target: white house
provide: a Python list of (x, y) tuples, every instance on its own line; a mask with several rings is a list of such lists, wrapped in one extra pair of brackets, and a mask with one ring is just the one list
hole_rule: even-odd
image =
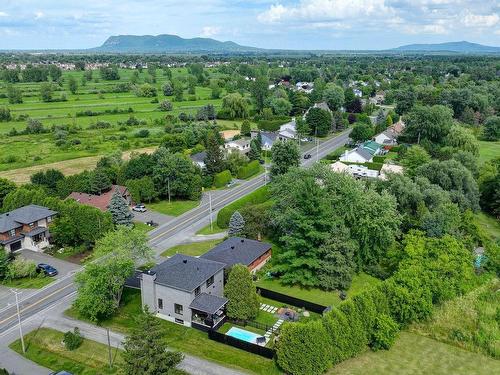
[(380, 173), (376, 170), (372, 170), (365, 166), (359, 165), (349, 165), (349, 172), (353, 177), (360, 178), (378, 178)]
[(364, 143), (356, 148), (352, 150), (344, 152), (339, 159), (340, 161), (356, 163), (360, 163), (373, 162), (373, 157), (381, 153), (381, 145), (373, 141), (369, 141)]
[(237, 139), (239, 140), (234, 140), (226, 142), (224, 146), (225, 150), (229, 153), (236, 152), (238, 152), (245, 155), (250, 151), (250, 140), (246, 139)]

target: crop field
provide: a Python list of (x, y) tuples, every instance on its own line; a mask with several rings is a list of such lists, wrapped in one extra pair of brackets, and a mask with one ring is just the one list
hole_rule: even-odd
[[(163, 70), (156, 70), (156, 83), (151, 83), (157, 90), (158, 94), (157, 98), (135, 96), (133, 89), (128, 92), (118, 93), (109, 92), (118, 84), (130, 83), (135, 70), (131, 69), (119, 69), (120, 80), (110, 81), (102, 80), (98, 70), (93, 70), (93, 79), (82, 85), (83, 71), (64, 71), (62, 87), (54, 83), (53, 102), (42, 102), (40, 94), (40, 83), (17, 83), (12, 86), (21, 90), (23, 94), (23, 104), (9, 104), (6, 95), (7, 86), (3, 81), (0, 85), (0, 107), (9, 107), (13, 120), (8, 122), (0, 122), (0, 172), (82, 158), (108, 154), (117, 150), (123, 151), (154, 147), (159, 145), (165, 133), (162, 125), (155, 121), (169, 115), (177, 116), (181, 113), (195, 114), (198, 109), (208, 104), (214, 105), (217, 111), (221, 105), (222, 99), (211, 99), (211, 89), (207, 87), (197, 86), (193, 96), (184, 91), (184, 100), (179, 102), (163, 95), (162, 87), (168, 79)], [(20, 132), (26, 129), (27, 117), (41, 121), (44, 127), (49, 129), (53, 126), (64, 125), (69, 127), (64, 144), (58, 144), (56, 132), (50, 132), (39, 134), (12, 135), (13, 129)], [(167, 99), (173, 103), (173, 111), (163, 112), (158, 109), (158, 102)], [(219, 121), (223, 129), (238, 129), (241, 123), (237, 121)], [(188, 75), (186, 67), (170, 69), (174, 78)], [(75, 95), (68, 90), (68, 81), (71, 76), (78, 82), (78, 89)], [(144, 84), (149, 75), (146, 69), (138, 74), (137, 85)], [(111, 127), (95, 129), (90, 126), (100, 121), (110, 122)], [(137, 125), (122, 126), (131, 116), (141, 123)], [(145, 137), (139, 137), (138, 132), (146, 128), (150, 133)], [(206, 69), (211, 78), (216, 78), (219, 74), (210, 69)], [(83, 161), (81, 170), (94, 163), (93, 159), (89, 164)], [(25, 182), (25, 177), (13, 178), (18, 182)], [(62, 95), (66, 97), (67, 101), (57, 101)], [(221, 97), (226, 93), (222, 90)]]

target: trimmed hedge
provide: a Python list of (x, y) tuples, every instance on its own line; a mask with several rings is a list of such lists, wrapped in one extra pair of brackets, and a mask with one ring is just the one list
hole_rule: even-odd
[(270, 193), (267, 185), (266, 185), (243, 197), (228, 205), (220, 210), (217, 216), (217, 225), (222, 229), (228, 228), (230, 218), (234, 212), (243, 208), (244, 207), (251, 205), (263, 203), (270, 199)]
[(258, 160), (254, 160), (249, 163), (245, 166), (239, 168), (238, 170), (237, 177), (240, 179), (245, 179), (250, 177), (256, 174), (260, 171), (260, 164)]
[(225, 186), (226, 185), (230, 182), (231, 182), (232, 178), (231, 172), (229, 170), (225, 170), (221, 172), (214, 175), (214, 185), (216, 188), (220, 188)]
[(374, 156), (373, 158), (373, 162), (376, 163), (381, 163), (383, 164), (386, 158), (385, 156)]
[(280, 126), (290, 121), (292, 119), (289, 117), (285, 116), (281, 116), (270, 120), (266, 120), (262, 119), (256, 121), (259, 130), (268, 131), (275, 131), (279, 130)]

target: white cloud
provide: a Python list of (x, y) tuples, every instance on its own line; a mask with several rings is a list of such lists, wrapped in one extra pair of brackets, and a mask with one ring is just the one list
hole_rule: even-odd
[(40, 11), (36, 11), (38, 12), (35, 12), (35, 19), (40, 19), (44, 17), (46, 15), (42, 12)]
[(201, 36), (206, 37), (212, 37), (220, 33), (221, 29), (220, 27), (216, 26), (206, 26), (202, 28)]
[(464, 26), (475, 28), (486, 28), (494, 26), (499, 23), (500, 19), (499, 15), (497, 13), (493, 13), (488, 15), (484, 15), (474, 14), (470, 12), (467, 12), (463, 19)]
[(0, 17), (7, 17), (8, 15), (8, 13), (0, 11)]

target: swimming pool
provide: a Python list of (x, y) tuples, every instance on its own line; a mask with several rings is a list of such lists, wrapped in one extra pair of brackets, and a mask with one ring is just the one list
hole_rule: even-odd
[(256, 344), (257, 342), (257, 338), (263, 336), (258, 334), (251, 332), (235, 327), (231, 327), (226, 333), (226, 335), (245, 341)]

